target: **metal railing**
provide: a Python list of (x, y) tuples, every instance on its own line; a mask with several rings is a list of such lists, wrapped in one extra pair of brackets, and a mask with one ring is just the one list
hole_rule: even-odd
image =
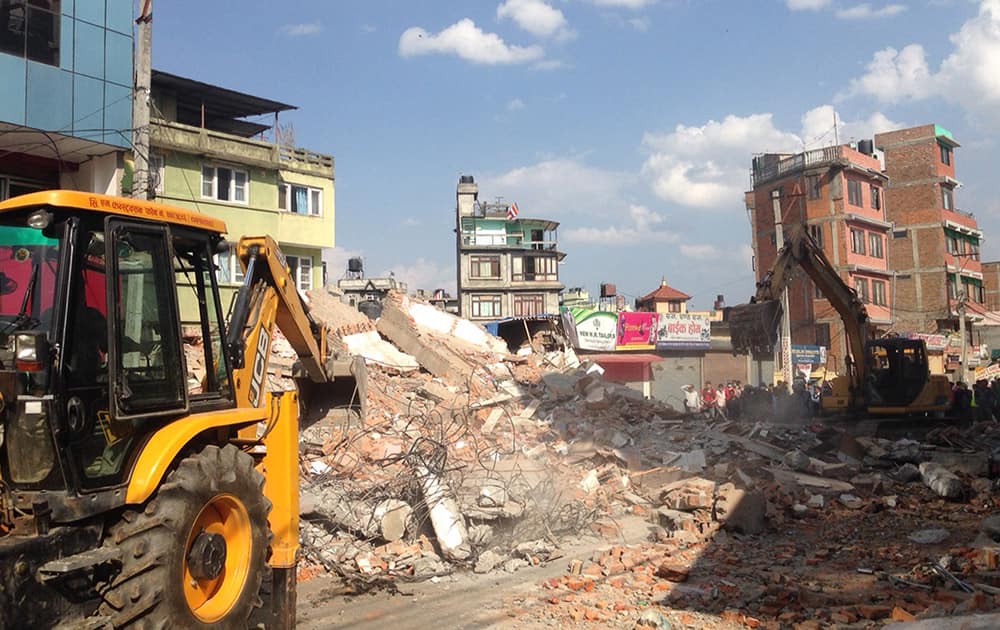
[(753, 181), (754, 185), (767, 181), (779, 178), (787, 174), (799, 171), (805, 168), (824, 164), (837, 162), (842, 156), (841, 146), (833, 146), (807, 151), (772, 162), (768, 164), (763, 164), (755, 159), (753, 171)]

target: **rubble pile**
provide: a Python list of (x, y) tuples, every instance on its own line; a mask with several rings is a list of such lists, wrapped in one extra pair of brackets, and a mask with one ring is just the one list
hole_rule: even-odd
[[(391, 362), (366, 354), (368, 411), (364, 418), (329, 417), (303, 430), (302, 541), (307, 576), (324, 569), (338, 574), (357, 591), (407, 580), (439, 579), (458, 570), (485, 574), (561, 562), (566, 573), (540, 582), (536, 596), (505, 599), (507, 614), (537, 626), (694, 627), (823, 627), (836, 624), (878, 625), (890, 621), (1000, 609), (1000, 522), (996, 479), (1000, 461), (1000, 425), (992, 422), (963, 427), (919, 421), (842, 424), (709, 421), (691, 417), (602, 378), (599, 369), (568, 351), (510, 354), (502, 343), (465, 321), (426, 311), (403, 296), (392, 296), (371, 333), (398, 354)], [(567, 542), (595, 540), (600, 550), (583, 557), (565, 556)], [(624, 533), (627, 520), (644, 523), (638, 539)], [(320, 319), (331, 316), (314, 297), (312, 311)]]

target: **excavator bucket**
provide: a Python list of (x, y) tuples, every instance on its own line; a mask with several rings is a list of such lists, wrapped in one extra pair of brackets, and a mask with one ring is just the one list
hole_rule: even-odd
[(734, 306), (726, 309), (726, 319), (729, 324), (732, 344), (734, 353), (743, 355), (750, 354), (756, 355), (771, 354), (778, 339), (778, 326), (782, 313), (780, 302), (773, 300)]

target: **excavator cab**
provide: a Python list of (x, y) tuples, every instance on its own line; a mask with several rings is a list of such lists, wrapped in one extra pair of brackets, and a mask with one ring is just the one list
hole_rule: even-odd
[[(53, 190), (0, 202), (0, 627), (47, 627), (80, 623), (87, 627), (245, 627), (252, 614), (270, 628), (294, 626), (294, 571), (297, 546), (297, 397), (264, 391), (271, 326), (295, 328), (290, 338), (324, 337), (324, 329), (309, 325), (299, 303), (285, 309), (285, 300), (300, 299), (284, 292), (280, 253), (270, 253), (271, 268), (246, 279), (243, 319), (231, 328), (220, 303), (214, 258), (224, 243), (222, 221), (159, 204)], [(307, 347), (319, 363), (325, 338)], [(270, 589), (263, 601), (259, 592), (266, 573)]]

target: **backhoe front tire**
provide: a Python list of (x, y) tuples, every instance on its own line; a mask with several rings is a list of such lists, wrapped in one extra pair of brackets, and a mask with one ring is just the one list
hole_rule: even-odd
[(271, 505), (262, 493), (264, 477), (254, 469), (254, 459), (233, 445), (210, 446), (184, 459), (166, 479), (142, 512), (129, 512), (111, 529), (107, 543), (122, 549), (122, 570), (105, 586), (99, 614), (111, 619), (114, 627), (142, 630), (173, 628), (244, 630), (253, 609), (261, 604), (258, 594), (266, 559), (268, 540), (267, 518)]

